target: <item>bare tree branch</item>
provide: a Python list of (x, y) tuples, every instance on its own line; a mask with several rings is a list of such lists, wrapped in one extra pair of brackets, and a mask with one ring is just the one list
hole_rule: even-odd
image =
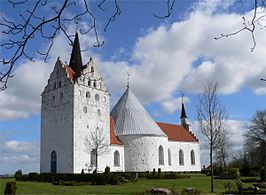
[[(18, 60), (23, 57), (32, 61), (34, 60), (29, 51), (32, 42), (36, 37), (40, 37), (49, 44), (45, 50), (36, 49), (36, 54), (43, 58), (44, 62), (47, 62), (51, 49), (54, 43), (54, 40), (61, 31), (71, 45), (73, 44), (72, 39), (73, 34), (69, 34), (66, 27), (74, 23), (77, 24), (79, 20), (91, 21), (90, 27), (81, 27), (79, 30), (82, 35), (92, 32), (94, 35), (96, 44), (92, 45), (95, 47), (101, 47), (105, 41), (101, 41), (98, 33), (96, 21), (96, 17), (89, 8), (88, 4), (88, 0), (82, 0), (83, 8), (73, 16), (69, 16), (69, 14), (74, 7), (79, 5), (73, 0), (62, 0), (55, 5), (45, 0), (39, 0), (35, 2), (25, 0), (17, 1), (9, 0), (9, 2), (14, 9), (22, 5), (30, 7), (19, 15), (20, 20), (16, 21), (11, 21), (4, 16), (2, 16), (2, 20), (0, 21), (0, 25), (3, 29), (2, 33), (8, 36), (9, 38), (3, 41), (0, 46), (8, 52), (11, 57), (4, 58), (0, 60), (1, 67), (0, 76), (0, 91), (6, 89), (8, 81), (12, 76), (13, 69)], [(113, 15), (109, 19), (103, 31), (106, 31), (110, 23), (116, 20), (117, 16), (121, 13), (117, 0), (114, 0), (116, 8), (116, 10)], [(50, 11), (50, 17), (43, 15), (42, 10), (44, 7)], [(100, 10), (104, 1), (101, 1), (98, 7)]]
[(167, 14), (163, 16), (159, 16), (155, 14), (153, 14), (156, 18), (163, 19), (169, 18), (172, 14), (175, 2), (175, 0), (167, 0)]
[[(256, 26), (260, 26), (262, 28), (266, 28), (266, 25), (262, 25), (260, 22), (265, 16), (266, 18), (265, 4), (265, 0), (252, 0), (254, 1), (253, 6), (253, 15), (250, 21), (247, 21), (245, 17), (242, 17), (243, 23), (242, 22), (243, 27), (235, 32), (229, 33), (223, 34), (225, 33), (221, 33), (220, 36), (213, 38), (216, 40), (223, 38), (227, 38), (233, 36), (234, 36), (244, 31), (245, 31), (249, 32), (252, 40), (253, 44), (251, 48), (251, 52), (253, 52), (257, 44), (256, 41), (255, 34)], [(242, 0), (239, 1), (241, 3), (241, 7), (243, 7), (243, 3)], [(258, 10), (259, 8), (263, 10), (261, 12)], [(260, 16), (258, 16), (258, 13), (260, 13)]]

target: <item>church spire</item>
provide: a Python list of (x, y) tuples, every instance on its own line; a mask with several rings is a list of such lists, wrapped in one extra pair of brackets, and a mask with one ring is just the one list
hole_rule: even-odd
[(180, 119), (184, 118), (188, 118), (187, 117), (186, 113), (183, 99), (184, 97), (183, 98), (184, 94), (182, 94), (182, 106), (181, 115)]
[(69, 65), (72, 69), (74, 72), (78, 72), (81, 68), (83, 64), (82, 65), (82, 60), (80, 46), (79, 40), (78, 33), (76, 32), (74, 41), (72, 51), (70, 60)]
[(182, 94), (182, 104), (181, 115), (180, 120), (181, 118), (181, 124), (185, 129), (189, 130), (189, 124), (187, 118), (185, 107), (184, 102), (184, 94)]

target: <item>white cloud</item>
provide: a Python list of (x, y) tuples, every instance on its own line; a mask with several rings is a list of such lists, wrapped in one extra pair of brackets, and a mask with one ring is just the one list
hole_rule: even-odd
[[(232, 147), (230, 148), (231, 152), (236, 151), (238, 151), (242, 149), (244, 141), (244, 134), (246, 131), (246, 127), (247, 121), (233, 120), (227, 120), (226, 123), (229, 129), (229, 132), (230, 136), (229, 141)], [(192, 121), (191, 124), (193, 133), (198, 137), (200, 141), (201, 157), (201, 164), (204, 165), (208, 166), (209, 164), (209, 147), (207, 138), (200, 132), (197, 121)]]
[(1, 165), (0, 168), (0, 172), (1, 174), (10, 173), (16, 173), (14, 172), (21, 168), (24, 173), (36, 171), (37, 173), (39, 170), (39, 143), (38, 143), (31, 141), (28, 142), (24, 141), (19, 141), (15, 140), (5, 141), (1, 140), (0, 143), (0, 149), (1, 147), (0, 154), (1, 154), (0, 161)]
[[(252, 45), (250, 34), (243, 32), (234, 37), (218, 40), (214, 40), (220, 33), (231, 32), (242, 27), (241, 15), (232, 13), (216, 12), (216, 10), (222, 7), (226, 8), (232, 4), (225, 1), (204, 1), (190, 12), (184, 20), (176, 22), (169, 26), (161, 26), (155, 29), (150, 29), (146, 35), (137, 38), (132, 54), (129, 58), (132, 63), (127, 60), (122, 61), (102, 60), (101, 55), (90, 52), (94, 58), (109, 90), (112, 95), (111, 100), (115, 102), (126, 86), (127, 71), (131, 73), (131, 88), (143, 104), (154, 102), (161, 104), (161, 111), (174, 112), (179, 105), (176, 101), (175, 93), (179, 91), (184, 91), (190, 93), (197, 93), (201, 91), (207, 80), (213, 80), (219, 82), (219, 91), (224, 94), (229, 94), (238, 92), (244, 87), (249, 87), (257, 94), (265, 94), (266, 90), (265, 83), (258, 79), (265, 78), (266, 62), (266, 39), (264, 30), (257, 29), (256, 34), (257, 46), (254, 52), (249, 52)], [(38, 61), (34, 63), (28, 62), (20, 65), (15, 74), (15, 78), (10, 81), (10, 88), (0, 95), (0, 114), (1, 119), (8, 119), (26, 117), (33, 113), (39, 113), (40, 107), (40, 93), (47, 81), (48, 76), (56, 60), (57, 56), (61, 56), (62, 61), (69, 60), (71, 48), (62, 35), (58, 36), (54, 43), (54, 47), (51, 52), (51, 58), (48, 65)], [(92, 35), (88, 36), (80, 36), (82, 48), (86, 48), (91, 45)], [(84, 64), (88, 58), (88, 52), (85, 52), (83, 58)], [(248, 18), (253, 14), (249, 12), (244, 15)], [(119, 51), (115, 58), (119, 58)]]

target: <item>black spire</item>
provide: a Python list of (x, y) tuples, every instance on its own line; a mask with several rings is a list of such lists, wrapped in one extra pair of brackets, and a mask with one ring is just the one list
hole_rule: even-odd
[(187, 117), (184, 104), (182, 100), (182, 104), (181, 117), (179, 118), (187, 118)]
[(182, 92), (182, 106), (181, 115), (180, 119), (184, 118), (188, 118), (187, 117), (184, 104), (184, 95)]
[(78, 33), (76, 32), (73, 46), (70, 60), (69, 65), (72, 69), (73, 71), (77, 73), (81, 68), (83, 64), (82, 65), (82, 60), (80, 47)]

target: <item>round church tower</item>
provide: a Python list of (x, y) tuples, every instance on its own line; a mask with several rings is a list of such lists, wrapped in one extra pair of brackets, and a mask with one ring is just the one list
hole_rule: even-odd
[(131, 90), (129, 85), (126, 90), (118, 102), (112, 110), (111, 115), (114, 121), (116, 130), (116, 134), (119, 138), (125, 145), (124, 147), (125, 159), (125, 171), (131, 171), (129, 172), (140, 171), (152, 171), (154, 167), (156, 169), (161, 168), (162, 172), (168, 168), (167, 157), (168, 139), (166, 135), (159, 127), (151, 117), (135, 96)]

